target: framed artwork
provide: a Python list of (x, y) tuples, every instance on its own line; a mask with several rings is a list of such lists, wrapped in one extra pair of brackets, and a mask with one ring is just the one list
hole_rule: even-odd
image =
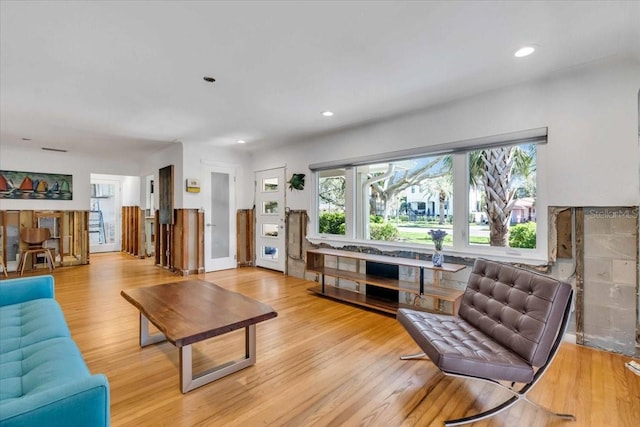
[(28, 199), (51, 200), (72, 200), (72, 175), (35, 172), (12, 171), (0, 170), (0, 198), (5, 199)]
[(159, 207), (159, 224), (173, 224), (173, 188), (174, 170), (173, 172), (174, 165), (170, 165), (159, 169), (158, 191)]

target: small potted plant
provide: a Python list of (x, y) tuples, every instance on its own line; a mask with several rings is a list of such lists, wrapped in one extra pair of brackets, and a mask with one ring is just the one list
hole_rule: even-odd
[(442, 267), (444, 260), (444, 256), (442, 252), (442, 249), (444, 238), (448, 233), (444, 230), (438, 229), (436, 230), (429, 230), (429, 235), (430, 235), (435, 247), (435, 251), (432, 257), (432, 262), (435, 267)]

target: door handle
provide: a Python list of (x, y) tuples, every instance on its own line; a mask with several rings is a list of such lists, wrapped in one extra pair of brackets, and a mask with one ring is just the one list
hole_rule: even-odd
[(207, 223), (206, 225), (207, 227), (216, 226), (215, 224)]

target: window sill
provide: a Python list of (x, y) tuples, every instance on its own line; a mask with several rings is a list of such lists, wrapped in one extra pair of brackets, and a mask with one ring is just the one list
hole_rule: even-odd
[[(455, 249), (445, 246), (443, 251), (445, 255), (463, 258), (476, 258), (480, 257), (500, 262), (515, 263), (520, 263), (530, 265), (549, 265), (548, 259), (535, 250), (516, 250), (511, 248), (499, 247), (487, 247), (470, 245), (462, 249)], [(394, 242), (374, 241), (368, 240), (350, 239), (345, 237), (330, 235), (310, 235), (306, 237), (312, 244), (327, 244), (338, 249), (347, 246), (353, 246), (372, 247), (384, 251), (410, 251), (418, 253), (432, 254), (434, 250), (432, 246), (409, 244)]]

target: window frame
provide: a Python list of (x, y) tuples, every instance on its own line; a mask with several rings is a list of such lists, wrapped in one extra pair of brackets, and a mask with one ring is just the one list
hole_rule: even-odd
[[(448, 154), (453, 156), (453, 245), (444, 247), (445, 255), (464, 257), (483, 257), (501, 261), (537, 264), (548, 262), (548, 208), (547, 199), (545, 146), (547, 142), (547, 128), (539, 128), (534, 131), (545, 134), (533, 138), (518, 138), (504, 139), (504, 134), (493, 138), (499, 141), (487, 144), (473, 144), (483, 138), (467, 141), (466, 145), (459, 142), (451, 144), (453, 148), (449, 150), (443, 150), (443, 143), (434, 147), (406, 150), (411, 152), (403, 159)], [(509, 145), (516, 145), (533, 142), (536, 146), (536, 249), (530, 249), (473, 245), (468, 242), (469, 229), (468, 224), (469, 210), (469, 171), (468, 152), (481, 149)], [(320, 234), (318, 226), (319, 215), (318, 178), (319, 165), (310, 165), (313, 185), (312, 205), (309, 214), (312, 226), (307, 237), (313, 244), (326, 243), (336, 247), (351, 245), (373, 247), (385, 251), (400, 250), (421, 253), (431, 253), (435, 250), (433, 244), (417, 244), (371, 240), (358, 237), (356, 231), (362, 227), (358, 210), (356, 183), (356, 165), (362, 165), (400, 160), (399, 152), (383, 153), (374, 158), (370, 156), (346, 161), (340, 167), (337, 162), (329, 162), (325, 165), (333, 165), (332, 169), (339, 167), (345, 168), (346, 185), (345, 194), (345, 209), (346, 231), (345, 235)]]

